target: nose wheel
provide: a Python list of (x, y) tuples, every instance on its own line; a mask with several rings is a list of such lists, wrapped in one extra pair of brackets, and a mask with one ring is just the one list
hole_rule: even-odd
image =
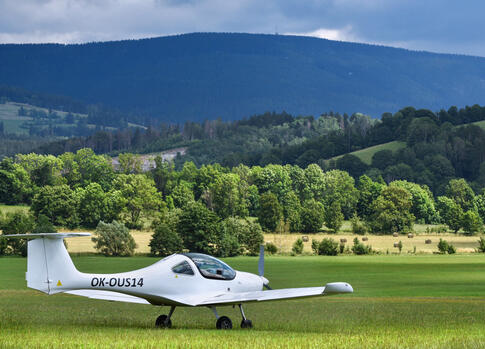
[(163, 315), (158, 316), (156, 320), (155, 325), (158, 328), (170, 328), (172, 327), (171, 316), (172, 316), (175, 309), (175, 306), (172, 306), (168, 315), (163, 314)]

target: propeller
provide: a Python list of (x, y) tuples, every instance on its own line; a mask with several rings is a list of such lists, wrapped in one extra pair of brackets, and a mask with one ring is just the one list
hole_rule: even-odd
[(262, 243), (260, 246), (260, 251), (258, 265), (258, 273), (261, 278), (263, 282), (263, 286), (269, 290), (271, 290), (271, 288), (269, 285), (269, 280), (264, 277), (264, 246)]

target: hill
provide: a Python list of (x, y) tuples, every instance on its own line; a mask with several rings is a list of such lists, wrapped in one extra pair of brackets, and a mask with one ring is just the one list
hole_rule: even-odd
[(437, 110), (445, 106), (481, 103), (485, 94), (485, 58), (419, 52), (380, 46), (341, 42), (305, 37), (273, 35), (214, 33), (198, 33), (149, 39), (70, 45), (48, 44), (0, 45), (0, 84), (15, 86), (35, 91), (71, 97), (87, 103), (101, 103), (124, 111), (157, 118), (162, 121), (178, 122), (220, 118), (227, 120), (238, 119), (268, 110), (286, 111), (295, 115), (319, 115), (324, 111), (334, 110), (344, 113), (361, 112), (377, 116), (386, 111), (397, 110), (407, 105)]

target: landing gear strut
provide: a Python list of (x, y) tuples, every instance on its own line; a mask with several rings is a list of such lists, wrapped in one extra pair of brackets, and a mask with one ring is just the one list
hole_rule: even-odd
[(242, 328), (252, 328), (252, 321), (246, 318), (242, 305), (243, 304), (240, 304), (238, 305), (242, 316), (241, 327)]
[(161, 315), (156, 319), (155, 326), (159, 328), (170, 328), (172, 327), (171, 316), (172, 316), (175, 309), (175, 306), (171, 306), (170, 311), (168, 315)]

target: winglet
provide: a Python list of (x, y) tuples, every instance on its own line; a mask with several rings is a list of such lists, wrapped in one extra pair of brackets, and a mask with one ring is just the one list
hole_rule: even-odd
[(345, 293), (353, 293), (353, 289), (351, 285), (347, 283), (343, 282), (333, 282), (335, 283), (330, 283), (326, 284), (324, 290), (323, 294), (326, 295), (336, 294)]

